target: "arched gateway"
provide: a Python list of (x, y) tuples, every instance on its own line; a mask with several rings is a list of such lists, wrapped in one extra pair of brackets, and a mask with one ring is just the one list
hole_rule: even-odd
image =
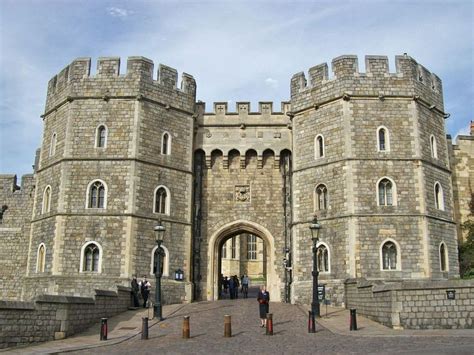
[(266, 285), (272, 297), (272, 301), (280, 302), (280, 292), (281, 284), (275, 268), (271, 266), (275, 265), (275, 247), (274, 238), (267, 228), (254, 222), (246, 220), (237, 220), (226, 224), (215, 231), (211, 236), (209, 240), (208, 257), (209, 264), (207, 278), (207, 300), (217, 300), (219, 295), (218, 288), (218, 279), (220, 274), (219, 261), (223, 243), (230, 237), (243, 233), (249, 233), (260, 237), (264, 242), (267, 252), (267, 257), (263, 260), (266, 264)]

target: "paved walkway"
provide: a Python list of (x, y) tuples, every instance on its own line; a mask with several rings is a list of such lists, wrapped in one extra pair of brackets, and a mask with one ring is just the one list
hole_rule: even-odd
[[(140, 353), (189, 353), (198, 354), (221, 353), (260, 353), (264, 354), (301, 353), (423, 353), (470, 354), (474, 353), (474, 330), (436, 330), (430, 331), (396, 330), (388, 328), (359, 315), (358, 320), (359, 331), (349, 331), (349, 312), (343, 309), (328, 307), (327, 318), (325, 306), (321, 308), (323, 318), (318, 320), (317, 334), (307, 334), (307, 309), (289, 304), (272, 303), (270, 307), (274, 320), (274, 336), (265, 336), (265, 329), (259, 327), (257, 303), (254, 298), (165, 306), (163, 312), (165, 320), (159, 323), (155, 320), (150, 320), (149, 340), (141, 340), (141, 331), (142, 317), (147, 315), (147, 311), (139, 310), (126, 312), (109, 320), (109, 335), (107, 341), (99, 341), (99, 323), (87, 331), (71, 338), (8, 351), (8, 353), (26, 354), (71, 352), (82, 353), (94, 353), (127, 354), (135, 352), (139, 349)], [(184, 315), (190, 315), (191, 339), (181, 339), (182, 320)], [(223, 319), (226, 314), (232, 315), (232, 338), (223, 338)]]

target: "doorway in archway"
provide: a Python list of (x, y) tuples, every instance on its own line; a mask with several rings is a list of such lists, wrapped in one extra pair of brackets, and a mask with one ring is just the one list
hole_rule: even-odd
[[(225, 298), (242, 297), (242, 283), (244, 276), (248, 276), (249, 282), (248, 297), (256, 297), (258, 289), (261, 285), (266, 284), (267, 272), (267, 257), (266, 246), (264, 240), (256, 234), (248, 233), (242, 233), (229, 236), (221, 241), (219, 248), (218, 261), (218, 274), (222, 276), (218, 281), (219, 298), (223, 299)], [(232, 295), (229, 288), (230, 281), (231, 277), (237, 277), (239, 284), (237, 295)]]
[[(224, 244), (228, 242), (232, 243), (232, 237), (240, 235), (244, 243), (245, 249), (246, 237), (241, 236), (252, 234), (263, 240), (262, 265), (264, 281), (267, 288), (272, 296), (272, 300), (276, 302), (280, 302), (282, 289), (281, 280), (276, 263), (275, 243), (274, 238), (268, 229), (264, 226), (249, 220), (234, 220), (223, 225), (212, 233), (209, 239), (206, 291), (208, 300), (217, 300), (219, 297), (219, 287), (221, 283), (222, 263), (222, 252)], [(228, 248), (225, 253), (230, 253)]]

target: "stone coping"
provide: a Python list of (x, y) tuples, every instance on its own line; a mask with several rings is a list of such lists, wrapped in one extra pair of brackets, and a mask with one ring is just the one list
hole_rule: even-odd
[(94, 298), (86, 297), (71, 296), (55, 295), (41, 295), (36, 297), (35, 302), (38, 303), (52, 303), (75, 304), (94, 304), (95, 302)]
[(458, 289), (461, 288), (469, 288), (474, 287), (474, 280), (464, 280), (460, 279), (448, 280), (405, 280), (392, 282), (376, 280), (356, 279), (347, 279), (344, 284), (357, 284), (358, 288), (372, 287), (374, 292), (398, 291), (405, 290), (437, 289), (454, 288)]
[(118, 297), (118, 293), (114, 291), (104, 290), (95, 289), (95, 295), (97, 296), (114, 297)]
[(13, 301), (0, 301), (0, 310), (9, 309), (28, 310), (35, 310), (35, 307), (33, 302)]

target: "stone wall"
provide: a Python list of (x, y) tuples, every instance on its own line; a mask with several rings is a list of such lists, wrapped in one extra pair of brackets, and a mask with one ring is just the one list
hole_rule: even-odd
[[(345, 282), (346, 300), (346, 308), (357, 308), (357, 313), (388, 326), (398, 329), (440, 329), (444, 328), (451, 329), (474, 329), (474, 300), (472, 296), (474, 292), (474, 280), (419, 281), (406, 281), (391, 283), (368, 281), (364, 279), (350, 279)], [(455, 299), (447, 299), (447, 291), (455, 291)]]
[(33, 206), (33, 197), (35, 190), (35, 179), (33, 175), (25, 175), (22, 179), (21, 186), (17, 186), (17, 180), (15, 175), (0, 175), (0, 208), (5, 205), (8, 206), (0, 223), (0, 240), (2, 244), (2, 248), (0, 248), (0, 299), (5, 300), (17, 300), (21, 299), (21, 288), (27, 265), (27, 261), (30, 232), (30, 223)]
[(131, 301), (129, 288), (123, 287), (118, 287), (116, 292), (96, 290), (94, 298), (51, 295), (41, 295), (31, 302), (7, 301), (0, 301), (0, 348), (5, 348), (65, 338), (82, 331), (99, 321), (103, 317), (107, 318), (126, 311)]
[(457, 231), (459, 240), (465, 240), (468, 232), (466, 229), (461, 229), (461, 224), (473, 218), (474, 208), (474, 121), (471, 121), (470, 128), (470, 135), (458, 135), (454, 146), (449, 136), (448, 137), (450, 157), (451, 168), (453, 172), (452, 181), (453, 188), (454, 210), (455, 219), (457, 223)]

